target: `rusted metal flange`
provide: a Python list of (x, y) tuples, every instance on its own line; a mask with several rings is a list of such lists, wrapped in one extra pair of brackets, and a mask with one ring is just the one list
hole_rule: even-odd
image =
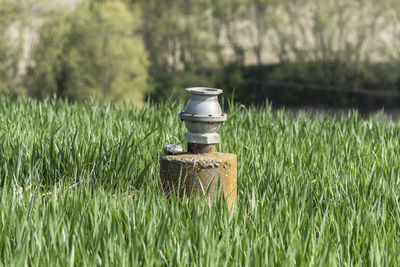
[(216, 152), (216, 145), (214, 144), (204, 144), (188, 143), (188, 152), (190, 153), (197, 154), (214, 153)]

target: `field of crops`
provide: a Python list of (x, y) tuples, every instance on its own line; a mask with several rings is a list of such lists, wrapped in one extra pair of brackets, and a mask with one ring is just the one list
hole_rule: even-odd
[(37, 102), (28, 100), (11, 101), (8, 97), (0, 99), (0, 256), (1, 265), (73, 266), (109, 265), (116, 266), (152, 265), (191, 266), (237, 266), (286, 265), (399, 265), (400, 244), (400, 125), (380, 115), (364, 120), (356, 113), (333, 117), (320, 115), (315, 117), (308, 114), (289, 115), (282, 111), (271, 111), (269, 106), (257, 110), (233, 105), (228, 111), (228, 120), (221, 128), (222, 143), (217, 146), (219, 151), (236, 153), (238, 157), (238, 207), (231, 213), (216, 201), (210, 206), (199, 199), (167, 199), (158, 191), (159, 156), (165, 143), (183, 144), (184, 125), (178, 118), (178, 112), (183, 108), (183, 104), (168, 102), (162, 105), (147, 105), (142, 109), (93, 103), (73, 104), (56, 101)]

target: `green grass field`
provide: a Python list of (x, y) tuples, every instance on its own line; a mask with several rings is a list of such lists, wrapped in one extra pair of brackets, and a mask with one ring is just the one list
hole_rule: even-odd
[(146, 105), (141, 109), (93, 103), (76, 104), (54, 101), (39, 102), (24, 100), (13, 101), (0, 97), (0, 260), (2, 265), (30, 266), (81, 265), (136, 266), (140, 265), (207, 266), (315, 265), (322, 266), (383, 265), (398, 266), (400, 259), (400, 125), (379, 115), (365, 121), (356, 113), (334, 117), (303, 114), (293, 116), (281, 111), (272, 112), (268, 105), (263, 109), (251, 109), (236, 105), (228, 111), (228, 120), (221, 128), (222, 143), (217, 146), (219, 151), (238, 154), (238, 207), (231, 213), (217, 202), (210, 206), (199, 199), (173, 199), (169, 201), (158, 191), (159, 156), (165, 143), (183, 144), (184, 125), (177, 117), (184, 104), (169, 102), (163, 105)]

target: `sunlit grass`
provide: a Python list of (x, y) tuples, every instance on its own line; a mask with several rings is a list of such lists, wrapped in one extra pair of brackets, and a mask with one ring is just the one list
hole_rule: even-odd
[(282, 111), (272, 112), (268, 105), (263, 109), (252, 109), (237, 105), (228, 110), (228, 120), (221, 128), (222, 143), (217, 146), (219, 151), (236, 153), (238, 157), (238, 206), (235, 212), (229, 214), (221, 205), (216, 204), (210, 207), (199, 199), (173, 199), (169, 201), (158, 191), (159, 159), (163, 145), (168, 143), (183, 144), (184, 125), (177, 117), (184, 104), (170, 102), (160, 105), (146, 105), (142, 107), (103, 105), (97, 103), (73, 104), (57, 101), (38, 102), (25, 100), (14, 102), (6, 98), (0, 98), (0, 261), (5, 265), (110, 265), (115, 266), (154, 265), (241, 265), (256, 266), (267, 265), (395, 265), (399, 263), (400, 247), (400, 208), (399, 204), (400, 168), (400, 126), (381, 115), (365, 120), (355, 113), (333, 117), (325, 116), (313, 117), (309, 114), (287, 115)]

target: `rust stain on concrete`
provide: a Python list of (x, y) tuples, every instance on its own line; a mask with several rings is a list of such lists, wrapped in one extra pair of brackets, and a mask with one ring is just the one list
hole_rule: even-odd
[(218, 184), (223, 191), (229, 209), (231, 209), (232, 205), (236, 205), (237, 197), (237, 158), (235, 154), (221, 153), (209, 153), (207, 154), (192, 154), (170, 155), (165, 155), (160, 157), (160, 182), (162, 191), (168, 196), (174, 192), (177, 192), (181, 195), (185, 194), (191, 196), (198, 194), (203, 197), (208, 191), (207, 200), (211, 201), (217, 192)]

